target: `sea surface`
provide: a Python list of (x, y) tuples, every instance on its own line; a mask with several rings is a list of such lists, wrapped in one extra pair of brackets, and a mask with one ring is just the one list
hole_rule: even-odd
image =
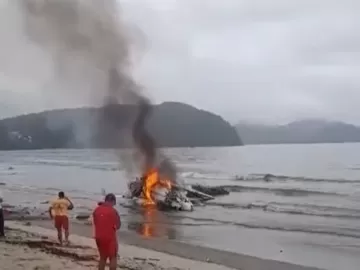
[[(164, 151), (178, 165), (179, 175), (187, 184), (203, 184), (213, 186), (224, 186), (230, 191), (230, 195), (218, 197), (205, 205), (196, 207), (194, 212), (164, 212), (140, 209), (131, 205), (126, 200), (120, 200), (118, 207), (122, 217), (123, 229), (149, 237), (159, 237), (166, 238), (170, 241), (179, 241), (271, 259), (335, 270), (359, 270), (360, 259), (360, 144), (315, 144), (313, 145), (284, 145), (250, 146), (223, 148), (189, 148), (165, 149)], [(136, 175), (126, 170), (130, 165), (121, 161), (118, 157), (126, 155), (115, 150), (42, 150), (40, 151), (20, 151), (0, 152), (0, 181), (6, 204), (29, 207), (30, 211), (42, 213), (48, 208), (46, 201), (53, 198), (59, 190), (63, 190), (74, 200), (76, 208), (75, 214), (90, 211), (102, 197), (101, 189), (123, 195), (127, 190), (127, 182)]]

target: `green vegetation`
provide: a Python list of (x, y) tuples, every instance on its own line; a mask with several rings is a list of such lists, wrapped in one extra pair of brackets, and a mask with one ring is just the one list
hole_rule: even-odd
[(341, 122), (318, 120), (303, 120), (299, 121), (296, 121), (286, 125), (261, 125), (242, 123), (236, 125), (239, 134), (245, 144), (284, 144), (307, 143), (333, 143), (356, 142), (360, 142), (360, 127)]
[[(67, 148), (116, 148), (129, 147), (131, 143), (131, 126), (136, 113), (136, 107), (129, 105), (112, 105), (105, 108), (85, 108), (54, 110), (8, 118), (0, 121), (0, 150), (24, 149)], [(236, 130), (219, 116), (206, 111), (200, 110), (186, 104), (167, 102), (154, 107), (153, 113), (148, 123), (148, 129), (155, 139), (159, 147), (194, 147), (217, 146), (236, 146), (242, 144)]]

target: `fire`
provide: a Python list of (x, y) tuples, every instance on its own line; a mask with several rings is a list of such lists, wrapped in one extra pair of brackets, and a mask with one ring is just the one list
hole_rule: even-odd
[(145, 204), (155, 204), (155, 203), (152, 198), (151, 193), (158, 183), (159, 177), (157, 170), (153, 170), (149, 172), (144, 176), (143, 191), (143, 193), (145, 201)]
[(152, 193), (154, 189), (154, 188), (159, 187), (159, 186), (164, 187), (170, 190), (172, 186), (171, 185), (171, 181), (168, 179), (163, 179), (160, 175), (158, 171), (159, 170), (153, 169), (151, 170), (145, 174), (143, 181), (144, 181), (143, 186), (143, 194), (145, 201), (144, 205), (151, 205), (155, 204), (155, 203), (152, 197)]

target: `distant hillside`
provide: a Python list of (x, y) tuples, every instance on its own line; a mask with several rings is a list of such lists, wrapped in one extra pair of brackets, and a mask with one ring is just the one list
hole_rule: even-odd
[(355, 142), (360, 142), (360, 127), (341, 122), (318, 120), (303, 120), (299, 121), (296, 121), (286, 125), (270, 126), (272, 125), (260, 125), (244, 123), (239, 123), (236, 127), (239, 134), (245, 145), (246, 144), (279, 144), (302, 143), (332, 143)]
[[(32, 149), (55, 148), (85, 148), (89, 147), (104, 148), (117, 148), (126, 147), (131, 144), (131, 130), (132, 120), (136, 114), (136, 107), (129, 105), (113, 105), (106, 108), (87, 108), (54, 110), (35, 114), (31, 114), (0, 120), (0, 149)], [(160, 105), (155, 105), (148, 127), (160, 147), (194, 147), (217, 146), (236, 146), (242, 144), (235, 128), (219, 116), (209, 112), (197, 109), (186, 104), (171, 102), (167, 102)], [(110, 114), (114, 118), (115, 126), (109, 123), (108, 118)]]

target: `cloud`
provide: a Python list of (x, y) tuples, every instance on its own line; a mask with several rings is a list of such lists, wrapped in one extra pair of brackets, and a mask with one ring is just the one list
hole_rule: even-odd
[[(360, 110), (356, 102), (360, 97), (360, 18), (358, 14), (360, 2), (355, 0), (303, 0), (223, 0), (185, 0), (179, 1), (141, 0), (133, 1), (120, 1), (123, 15), (133, 30), (134, 60), (134, 74), (147, 93), (157, 102), (168, 100), (178, 100), (219, 113), (233, 122), (241, 119), (270, 122), (285, 122), (300, 118), (319, 117), (342, 120), (360, 124)], [(2, 103), (12, 107), (0, 110), (13, 113), (22, 110), (39, 110), (50, 107), (64, 107), (75, 106), (81, 103), (92, 102), (88, 92), (75, 98), (60, 91), (42, 91), (42, 95), (36, 96), (37, 88), (44, 88), (50, 75), (46, 73), (46, 61), (44, 60), (18, 71), (19, 64), (14, 64), (12, 68), (0, 63), (0, 85), (5, 85), (6, 95), (0, 92)], [(10, 13), (1, 11), (0, 16), (0, 35), (8, 37), (5, 45), (12, 49), (0, 51), (0, 61), (11, 64), (13, 58), (9, 56), (19, 42), (19, 36), (9, 33)], [(17, 61), (29, 62), (40, 58), (41, 53), (32, 48), (31, 52), (22, 50), (19, 54)], [(30, 104), (23, 104), (18, 100), (19, 92), (32, 98)], [(22, 78), (20, 82), (15, 79)]]

